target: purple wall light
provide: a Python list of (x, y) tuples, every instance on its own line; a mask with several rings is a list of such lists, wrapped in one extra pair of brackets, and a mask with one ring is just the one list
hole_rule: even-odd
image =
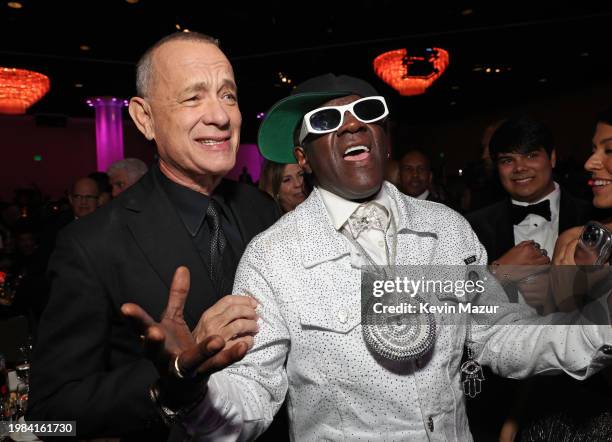
[(100, 171), (106, 171), (109, 166), (113, 163), (124, 158), (123, 137), (123, 126), (122, 109), (127, 106), (128, 101), (112, 97), (95, 97), (87, 100), (88, 105), (95, 108), (96, 116), (96, 139), (97, 161), (97, 169)]

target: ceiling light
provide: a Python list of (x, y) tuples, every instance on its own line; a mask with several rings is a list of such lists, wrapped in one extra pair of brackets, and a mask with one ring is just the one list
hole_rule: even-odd
[(485, 71), (486, 73), (490, 73), (491, 72), (491, 68), (486, 68)]
[(81, 51), (89, 51), (91, 49), (90, 46), (86, 45), (80, 45), (79, 47)]
[(6, 3), (8, 7), (14, 9), (21, 9), (23, 6), (23, 4), (17, 1), (10, 1)]
[(22, 69), (0, 67), (0, 113), (9, 114), (24, 114), (28, 108), (41, 99), (50, 90), (50, 82), (48, 77), (40, 73)]
[(74, 86), (76, 88), (82, 88), (83, 86), (83, 84), (81, 83), (75, 83)]
[(468, 16), (473, 14), (473, 9), (468, 8), (463, 10), (462, 9), (461, 14), (463, 16)]
[(177, 30), (181, 30), (181, 26), (177, 23), (176, 25), (175, 23), (175, 27)]
[(373, 62), (374, 71), (379, 77), (389, 85), (398, 91), (400, 95), (407, 96), (423, 94), (429, 86), (435, 82), (444, 72), (449, 64), (449, 54), (445, 49), (429, 47), (419, 52), (409, 54), (406, 49), (401, 49), (389, 51), (377, 56)]
[(190, 31), (190, 30), (186, 28), (182, 30), (184, 31), (182, 32), (189, 33)]
[(126, 0), (127, 3), (132, 4), (136, 4), (140, 1), (138, 0)]

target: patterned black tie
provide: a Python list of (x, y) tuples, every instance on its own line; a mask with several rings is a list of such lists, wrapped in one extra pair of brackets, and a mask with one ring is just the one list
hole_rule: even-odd
[(221, 210), (217, 202), (211, 198), (206, 212), (206, 219), (210, 234), (209, 274), (214, 286), (217, 290), (221, 290), (222, 278), (223, 274), (222, 269), (222, 258), (226, 243), (226, 238), (223, 232), (221, 221)]

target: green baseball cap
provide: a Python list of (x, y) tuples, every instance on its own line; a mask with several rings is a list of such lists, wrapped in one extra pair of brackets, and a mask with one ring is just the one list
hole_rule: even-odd
[(296, 162), (294, 154), (294, 133), (305, 114), (332, 99), (355, 94), (364, 97), (380, 95), (368, 82), (357, 78), (344, 75), (337, 76), (331, 73), (324, 75), (312, 78), (300, 84), (292, 91), (291, 95), (275, 103), (267, 113), (259, 128), (258, 137), (258, 146), (263, 156), (270, 161), (287, 164)]

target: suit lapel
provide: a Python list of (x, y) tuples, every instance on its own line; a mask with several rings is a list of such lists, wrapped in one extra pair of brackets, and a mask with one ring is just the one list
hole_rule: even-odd
[[(212, 295), (212, 285), (202, 261), (193, 243), (175, 209), (161, 187), (156, 174), (162, 173), (155, 167), (142, 181), (141, 192), (128, 199), (124, 204), (127, 210), (131, 212), (128, 223), (128, 227), (139, 247), (164, 284), (165, 288), (169, 290), (174, 273), (177, 267), (183, 265), (190, 269), (190, 289), (185, 308), (185, 318), (190, 327), (194, 328), (204, 310), (211, 306), (216, 301)], [(167, 295), (150, 300), (159, 305), (161, 312), (166, 307)]]

